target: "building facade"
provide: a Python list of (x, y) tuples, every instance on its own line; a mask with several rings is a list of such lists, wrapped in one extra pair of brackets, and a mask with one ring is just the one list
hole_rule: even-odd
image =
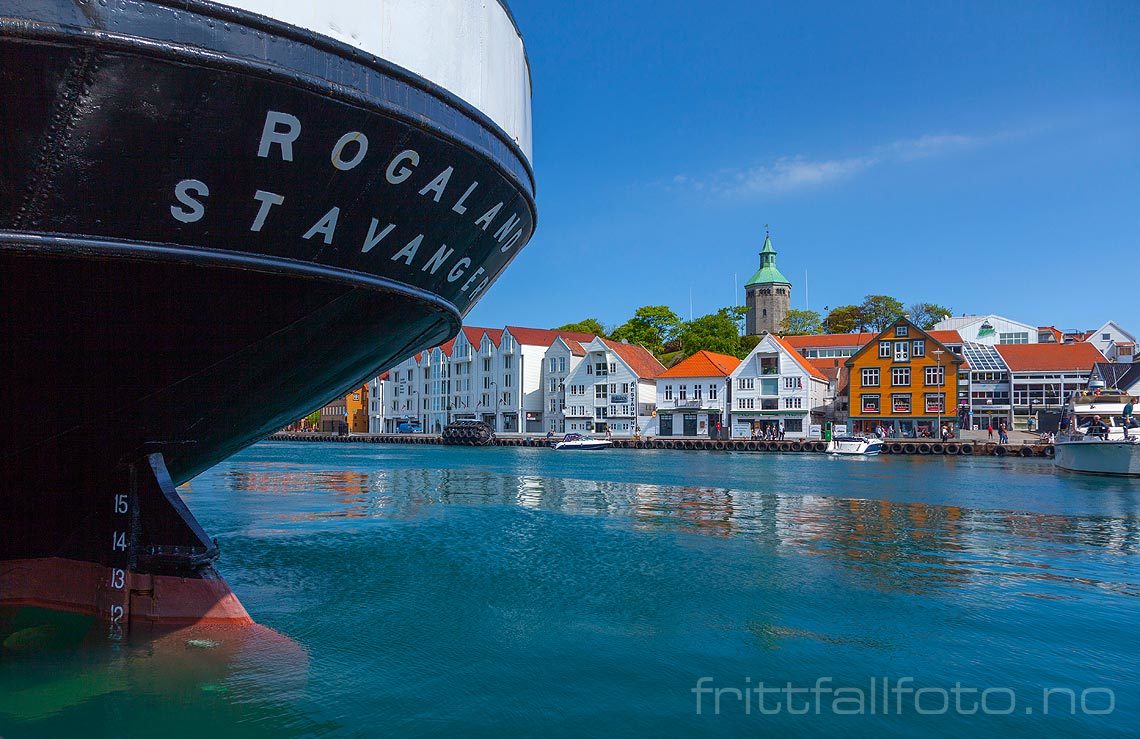
[(772, 245), (770, 236), (767, 232), (760, 255), (760, 267), (745, 284), (745, 295), (747, 311), (746, 322), (746, 335), (761, 335), (766, 332), (776, 334), (784, 331), (784, 323), (791, 305), (791, 284), (778, 269), (776, 265), (776, 252)]
[(938, 438), (940, 424), (951, 424), (952, 428), (958, 428), (958, 412), (953, 403), (959, 387), (959, 369), (964, 360), (943, 343), (905, 318), (899, 318), (846, 361), (849, 374), (850, 418), (853, 432), (870, 434), (884, 427), (894, 436)]
[(583, 344), (584, 356), (574, 369), (565, 377), (565, 431), (570, 432), (603, 434), (625, 437), (652, 432), (650, 427), (656, 408), (656, 379), (665, 369), (652, 354), (642, 347), (599, 338)]
[(968, 315), (947, 317), (932, 326), (932, 331), (956, 331), (963, 341), (967, 342), (990, 345), (1003, 344), (1025, 344), (1038, 343), (1041, 337), (1041, 333), (1039, 327), (992, 314), (987, 315)]
[(729, 423), (727, 412), (728, 386), (729, 375), (739, 366), (741, 360), (732, 356), (701, 350), (658, 375), (656, 386), (656, 434), (660, 436), (682, 436), (724, 438), (728, 437)]
[(809, 438), (812, 424), (822, 424), (825, 414), (825, 402), (828, 386), (826, 377), (792, 346), (774, 334), (764, 334), (751, 352), (730, 374), (731, 392), (731, 435), (735, 438), (750, 438), (783, 434), (785, 438)]
[(1140, 359), (1138, 355), (1136, 337), (1113, 321), (1109, 321), (1095, 331), (1088, 337), (1087, 341), (1095, 346), (1111, 362), (1131, 363)]
[(348, 433), (354, 433), (365, 434), (369, 432), (369, 389), (367, 384), (352, 390), (345, 398), (345, 419)]
[(1012, 429), (1036, 431), (1043, 415), (1058, 414), (1075, 392), (1084, 390), (1097, 363), (1106, 361), (1104, 356), (1091, 342), (1079, 342), (1070, 344), (1039, 344), (1031, 346), (999, 345), (995, 347), (1008, 368), (1011, 399)]
[(544, 369), (543, 390), (544, 421), (545, 431), (557, 434), (566, 433), (566, 379), (574, 371), (587, 353), (581, 343), (570, 338), (559, 336), (551, 344), (543, 356)]

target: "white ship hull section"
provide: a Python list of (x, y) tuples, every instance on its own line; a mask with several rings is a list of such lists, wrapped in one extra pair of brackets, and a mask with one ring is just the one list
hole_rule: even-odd
[(220, 4), (259, 14), (334, 39), (400, 66), (449, 91), (485, 114), (516, 142), (530, 162), (532, 155), (531, 87), (529, 69), (523, 41), (508, 11), (496, 0), (272, 0), (226, 0)]
[(1059, 443), (1055, 445), (1055, 462), (1058, 467), (1070, 471), (1103, 474), (1140, 476), (1140, 443), (1119, 441), (1115, 442), (1077, 441), (1068, 443)]

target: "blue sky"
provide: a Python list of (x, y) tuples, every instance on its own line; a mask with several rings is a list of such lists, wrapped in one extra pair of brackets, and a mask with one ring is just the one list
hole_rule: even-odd
[(741, 286), (756, 267), (765, 222), (770, 225), (781, 269), (793, 283), (793, 308), (807, 305), (815, 309), (860, 301), (867, 292), (941, 303), (960, 313), (998, 313), (1021, 321), (1093, 329), (1110, 318), (1140, 332), (1140, 2), (900, 2), (848, 3), (512, 0), (511, 5), (527, 43), (532, 73), (539, 217), (536, 236), (468, 318), (469, 324), (553, 326), (592, 315), (616, 325), (640, 305), (665, 303), (687, 319), (691, 289), (695, 316), (734, 303), (733, 274)]

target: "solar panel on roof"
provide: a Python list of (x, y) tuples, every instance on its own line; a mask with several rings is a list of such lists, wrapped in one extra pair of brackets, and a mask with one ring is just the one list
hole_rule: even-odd
[(963, 343), (963, 355), (969, 364), (971, 369), (975, 371), (1004, 372), (1008, 371), (1008, 367), (994, 347), (990, 345), (967, 342)]

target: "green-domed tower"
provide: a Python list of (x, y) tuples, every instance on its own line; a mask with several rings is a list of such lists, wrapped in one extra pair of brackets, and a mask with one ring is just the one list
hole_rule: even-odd
[(760, 335), (766, 331), (779, 334), (790, 307), (791, 284), (776, 267), (776, 253), (766, 227), (765, 239), (760, 254), (760, 267), (745, 285), (747, 310), (746, 333), (753, 335)]

